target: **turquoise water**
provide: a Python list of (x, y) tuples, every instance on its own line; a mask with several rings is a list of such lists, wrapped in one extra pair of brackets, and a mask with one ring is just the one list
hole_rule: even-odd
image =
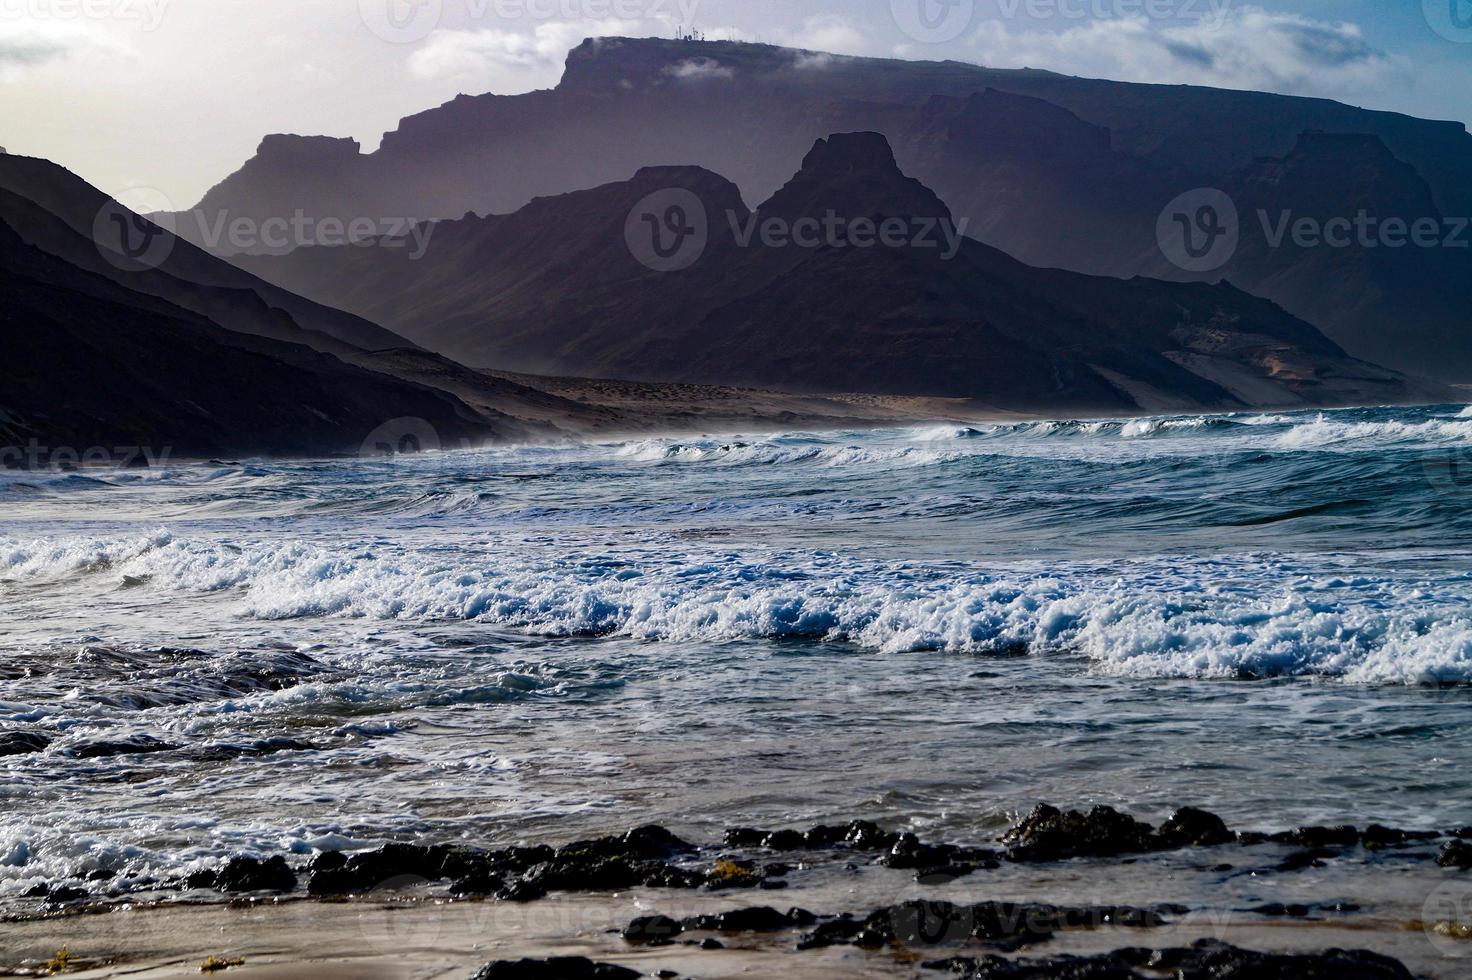
[[(1210, 807), (1244, 829), (1369, 819), (1425, 829), (1465, 825), (1472, 781), (1472, 475), (1472, 412), (1446, 407), (673, 439), (333, 461), (179, 464), (146, 471), (0, 474), (0, 731), (36, 732), (54, 740), (46, 752), (0, 759), (0, 896), (102, 868), (125, 882), (242, 852), (304, 854), (412, 835), (483, 842), (562, 839), (655, 820), (705, 838), (727, 826), (801, 824), (866, 816), (952, 840), (985, 841), (1035, 802), (1116, 804), (1151, 820), (1182, 803)], [(146, 734), (172, 747), (156, 754), (78, 759), (78, 745)]]

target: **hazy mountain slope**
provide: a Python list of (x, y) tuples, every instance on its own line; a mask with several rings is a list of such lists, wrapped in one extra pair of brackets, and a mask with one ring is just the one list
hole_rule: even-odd
[[(364, 303), (363, 278), (390, 284), (361, 311), (461, 361), (506, 370), (669, 382), (755, 385), (807, 391), (856, 391), (969, 398), (1012, 410), (1124, 411), (1146, 407), (1232, 407), (1415, 399), (1420, 390), (1394, 374), (1354, 360), (1308, 324), (1232, 287), (1118, 280), (1030, 267), (978, 242), (958, 241), (954, 251), (913, 241), (905, 247), (767, 247), (745, 233), (769, 220), (905, 218), (907, 228), (951, 220), (944, 204), (924, 185), (901, 173), (882, 135), (850, 134), (817, 141), (797, 174), (752, 215), (731, 182), (698, 167), (645, 168), (629, 181), (533, 202), (519, 212), (490, 221), (463, 220), (414, 265), (386, 264), (382, 276), (363, 266), (364, 256), (392, 254), (369, 249), (309, 250), (303, 267), (292, 269), (296, 255), (249, 260), (264, 276), (293, 283), (324, 302), (339, 302), (338, 290)], [(706, 216), (708, 243), (689, 268), (659, 273), (635, 260), (625, 236), (631, 212), (651, 195), (673, 190), (698, 198)]]
[[(351, 141), (273, 135), (243, 168), (209, 192), (185, 225), (242, 214), (260, 218), (294, 213), (433, 218), (516, 211), (534, 198), (619, 181), (645, 167), (681, 162), (724, 174), (753, 202), (768, 197), (790, 176), (790, 163), (826, 132), (872, 130), (888, 136), (903, 169), (934, 189), (977, 238), (1033, 264), (1122, 277), (1163, 274), (1156, 219), (1176, 196), (1199, 187), (1225, 187), (1259, 158), (1286, 158), (1305, 132), (1371, 135), (1424, 181), (1435, 215), (1472, 215), (1472, 138), (1461, 123), (1427, 121), (1320, 100), (1260, 93), (1078, 79), (1041, 71), (992, 70), (972, 65), (838, 57), (761, 45), (609, 38), (587, 41), (570, 53), (564, 78), (554, 90), (511, 96), (466, 96), (406, 119), (369, 155)], [(1398, 260), (1402, 282), (1376, 277), (1387, 294), (1419, 297), (1393, 352), (1376, 342), (1373, 304), (1347, 304), (1318, 256), (1278, 256), (1268, 296), (1312, 321), (1357, 356), (1393, 357), (1396, 367), (1457, 380), (1472, 379), (1472, 353), (1443, 340), (1466, 331), (1464, 292), (1440, 272), (1446, 262), (1421, 250)], [(1319, 169), (1322, 191), (1349, 199), (1355, 192), (1353, 161)], [(367, 296), (347, 298), (346, 308), (361, 312), (374, 306)], [(1191, 278), (1219, 282), (1224, 272), (1210, 269)], [(1302, 260), (1304, 269), (1286, 272), (1282, 263)]]
[[(1466, 220), (1444, 221), (1429, 185), (1414, 168), (1395, 157), (1379, 139), (1361, 136), (1308, 134), (1283, 158), (1261, 158), (1222, 183), (1237, 206), (1241, 238), (1231, 259), (1213, 273), (1248, 291), (1271, 299), (1314, 323), (1333, 325), (1332, 335), (1339, 343), (1379, 363), (1453, 381), (1466, 378), (1466, 366), (1472, 363), (1472, 228)], [(1139, 259), (1151, 274), (1167, 278), (1186, 278), (1156, 250), (1147, 250)], [(1412, 233), (1420, 222), (1425, 235), (1418, 244)], [(1305, 221), (1308, 234), (1295, 231)]]
[[(811, 424), (856, 424), (925, 417), (926, 404), (877, 405), (798, 399), (771, 392), (592, 384), (563, 379), (548, 382), (560, 390), (581, 390), (596, 396), (588, 403), (539, 389), (535, 379), (514, 379), (472, 369), (413, 346), (368, 352), (300, 326), (282, 310), (267, 307), (256, 290), (205, 285), (150, 268), (119, 269), (105, 260), (96, 243), (35, 202), (0, 187), (0, 341), (8, 355), (0, 366), (0, 465), (45, 465), (66, 458), (55, 453), (99, 448), (116, 460), (137, 457), (134, 446), (156, 459), (226, 455), (312, 455), (379, 451), (412, 435), (422, 446), (454, 448), (495, 441), (558, 440), (578, 435), (684, 430), (711, 425), (756, 428)], [(65, 210), (68, 181), (41, 181), (52, 206)], [(257, 282), (228, 267), (218, 278)], [(27, 228), (24, 238), (7, 223), (11, 215)], [(215, 313), (238, 329), (227, 329), (203, 313)], [(299, 342), (307, 340), (335, 351), (327, 354)], [(259, 282), (259, 293), (278, 295), (279, 290)], [(294, 296), (300, 309), (324, 309)], [(206, 270), (221, 261), (201, 255)], [(960, 413), (975, 406), (943, 405)]]
[[(441, 217), (514, 210), (536, 196), (604, 183), (646, 166), (677, 160), (726, 173), (753, 200), (767, 196), (786, 179), (780, 161), (794, 158), (815, 138), (839, 129), (875, 129), (892, 138), (901, 164), (929, 183), (932, 175), (918, 168), (905, 134), (859, 116), (894, 106), (921, 107), (934, 95), (966, 99), (989, 88), (1044, 99), (1111, 133), (1117, 151), (1195, 173), (1227, 173), (1261, 156), (1285, 154), (1304, 130), (1373, 133), (1430, 179), (1443, 208), (1472, 213), (1472, 191), (1464, 179), (1472, 164), (1472, 138), (1459, 123), (1426, 121), (1319, 100), (1259, 93), (1080, 79), (1034, 70), (997, 70), (966, 64), (840, 57), (763, 45), (622, 38), (590, 39), (571, 52), (557, 89), (518, 96), (465, 96), (403, 120), (373, 154), (361, 154), (355, 141), (291, 136), (269, 136), (251, 161), (208, 193), (198, 206), (207, 213), (288, 214), (298, 206), (323, 213)], [(957, 188), (936, 185), (943, 199)]]
[(337, 358), (302, 347), (228, 331), (195, 314), (76, 267), (27, 244), (0, 219), (0, 337), (7, 354), (0, 366), (0, 406), (6, 419), (6, 436), (15, 446), (34, 438), (44, 449), (139, 446), (175, 456), (357, 452), (373, 431), (399, 417), (425, 419), (446, 443), (483, 442), (498, 435), (494, 426), (449, 396), (342, 363)]
[(146, 252), (145, 261), (133, 261), (116, 249), (114, 239), (99, 237), (99, 215), (103, 215), (101, 233), (111, 233), (106, 216), (118, 209), (107, 196), (64, 169), (46, 160), (0, 154), (0, 216), (23, 240), (82, 269), (118, 282), (129, 290), (150, 294), (202, 315), (229, 329), (303, 344), (329, 352), (409, 346), (409, 341), (358, 317), (310, 301), (257, 278), (160, 228), (157, 251)]

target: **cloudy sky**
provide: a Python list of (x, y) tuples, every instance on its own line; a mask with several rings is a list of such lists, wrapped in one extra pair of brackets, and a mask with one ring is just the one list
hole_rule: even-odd
[(156, 188), (182, 208), (249, 157), (264, 133), (285, 132), (357, 137), (370, 150), (398, 119), (464, 93), (515, 93), (555, 85), (567, 49), (589, 34), (668, 35), (684, 24), (715, 38), (754, 40), (843, 53), (968, 61), (998, 67), (1040, 67), (1085, 76), (1269, 90), (1322, 97), (1422, 116), (1472, 121), (1472, 0), (949, 0), (0, 0), (0, 144), (12, 152), (53, 158), (113, 194), (137, 186)]

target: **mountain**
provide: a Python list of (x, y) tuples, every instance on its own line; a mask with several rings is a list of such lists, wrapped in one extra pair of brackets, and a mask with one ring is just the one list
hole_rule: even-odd
[[(609, 182), (643, 167), (679, 159), (727, 174), (751, 199), (768, 197), (788, 176), (780, 161), (795, 159), (816, 137), (839, 130), (876, 130), (890, 138), (902, 165), (950, 201), (953, 188), (937, 183), (922, 166), (925, 144), (905, 130), (936, 95), (963, 102), (988, 90), (1023, 97), (1052, 114), (1059, 107), (1107, 135), (1114, 151), (1170, 169), (1205, 175), (1229, 173), (1261, 156), (1284, 154), (1305, 130), (1375, 134), (1428, 179), (1445, 211), (1472, 214), (1472, 190), (1463, 177), (1472, 165), (1472, 140), (1461, 123), (1433, 122), (1321, 100), (1248, 92), (1073, 78), (1044, 71), (987, 69), (976, 65), (845, 57), (758, 44), (598, 37), (570, 51), (563, 79), (555, 89), (514, 96), (468, 95), (401, 121), (373, 153), (364, 154), (356, 140), (280, 135), (264, 138), (255, 157), (209, 192), (197, 207), (211, 216), (221, 210), (263, 218), (303, 208), (318, 214), (417, 216), (424, 219), (515, 210), (535, 197)], [(1042, 147), (1057, 130), (1045, 120), (1031, 145)]]
[[(138, 219), (96, 188), (53, 162), (24, 156), (0, 155), (0, 217), (22, 240), (91, 273), (201, 315), (231, 330), (308, 346), (319, 351), (337, 353), (361, 349), (376, 350), (413, 345), (373, 323), (309, 301), (256, 278), (154, 224)], [(136, 258), (129, 255), (123, 237), (140, 250)]]
[[(1308, 133), (1285, 156), (1260, 158), (1232, 175), (1222, 186), (1237, 207), (1240, 238), (1233, 254), (1213, 275), (1274, 301), (1316, 324), (1334, 324), (1332, 336), (1347, 348), (1380, 363), (1451, 380), (1465, 378), (1464, 366), (1472, 363), (1472, 228), (1466, 219), (1440, 213), (1431, 185), (1411, 166), (1395, 157), (1383, 142), (1374, 136)], [(1163, 258), (1159, 250), (1147, 250), (1139, 263), (1151, 274), (1166, 278), (1190, 278)]]
[[(488, 375), (458, 386), (479, 402), (475, 409), (433, 381), (438, 358), (372, 322), (294, 295), (172, 236), (49, 161), (0, 155), (0, 326), (8, 355), (0, 371), (0, 444), (9, 447), (6, 462), (30, 439), (47, 449), (140, 446), (177, 456), (314, 454), (377, 451), (377, 440), (413, 436), (426, 443), (455, 447), (562, 433), (538, 417), (544, 396)], [(564, 420), (582, 421), (599, 413), (570, 403), (561, 407)], [(500, 394), (502, 407), (515, 409), (521, 397), (538, 409), (522, 417), (488, 404)], [(151, 243), (130, 256), (122, 235), (134, 246)]]
[[(556, 89), (513, 96), (469, 95), (403, 120), (371, 154), (351, 140), (276, 135), (265, 138), (255, 156), (179, 218), (182, 234), (241, 214), (258, 220), (297, 212), (352, 217), (440, 219), (516, 211), (536, 198), (619, 181), (645, 167), (680, 161), (725, 174), (748, 200), (764, 200), (786, 181), (790, 165), (816, 138), (835, 131), (877, 131), (887, 136), (903, 169), (934, 189), (976, 237), (1031, 264), (1124, 278), (1161, 274), (1155, 221), (1172, 199), (1195, 188), (1221, 188), (1263, 158), (1286, 159), (1306, 132), (1375, 138), (1424, 182), (1436, 215), (1472, 215), (1472, 138), (1461, 123), (1428, 121), (1321, 100), (1249, 92), (1081, 79), (1035, 70), (995, 70), (973, 65), (843, 57), (755, 44), (619, 38), (588, 39), (569, 54), (565, 74)], [(1295, 286), (1264, 293), (1313, 323), (1358, 357), (1389, 357), (1393, 367), (1455, 380), (1472, 380), (1472, 352), (1446, 350), (1441, 339), (1464, 328), (1462, 296), (1433, 270), (1441, 261), (1420, 250), (1404, 261), (1408, 286), (1427, 302), (1393, 350), (1368, 342), (1364, 316), (1348, 318), (1335, 281), (1306, 270), (1286, 275)], [(1351, 194), (1355, 177), (1347, 167), (1323, 171), (1325, 192)], [(1220, 281), (1220, 271), (1195, 274), (1197, 281)]]
[[(463, 363), (511, 371), (575, 374), (652, 382), (751, 385), (810, 392), (863, 392), (968, 398), (1011, 411), (1127, 411), (1410, 401), (1436, 390), (1351, 358), (1312, 326), (1231, 286), (1114, 279), (1032, 267), (960, 234), (962, 229), (936, 193), (902, 172), (882, 134), (853, 132), (815, 141), (798, 172), (752, 213), (734, 183), (698, 166), (643, 168), (630, 180), (532, 202), (514, 214), (447, 222), (417, 262), (395, 248), (309, 248), (287, 255), (237, 258), (256, 273), (324, 302), (355, 310)], [(678, 228), (697, 232), (688, 261), (652, 262), (640, 239), (657, 229), (668, 247), (672, 203)], [(875, 229), (896, 229), (890, 244), (877, 244)]]
[[(856, 425), (903, 421), (949, 411), (964, 415), (970, 406), (934, 402), (885, 405), (869, 400), (804, 399), (772, 392), (517, 378), (471, 369), (413, 345), (367, 320), (326, 307), (262, 281), (169, 235), (66, 172), (44, 161), (9, 158), (0, 163), (0, 338), (7, 355), (0, 367), (0, 466), (46, 466), (94, 449), (101, 461), (247, 455), (322, 455), (676, 430)], [(153, 244), (130, 259), (112, 217)], [(354, 347), (346, 337), (375, 346)]]
[(4, 218), (0, 220), (0, 332), (7, 354), (0, 371), (0, 441), (14, 449), (35, 440), (42, 465), (60, 449), (147, 447), (154, 456), (196, 457), (226, 454), (297, 454), (359, 451), (372, 432), (398, 418), (422, 419), (445, 444), (480, 443), (498, 436), (494, 426), (449, 396), (353, 366), (306, 347), (226, 330), (193, 312), (146, 293), (135, 292), (26, 243)]

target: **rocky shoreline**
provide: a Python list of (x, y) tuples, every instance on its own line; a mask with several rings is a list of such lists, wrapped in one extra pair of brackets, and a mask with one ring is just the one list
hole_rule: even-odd
[[(559, 895), (645, 893), (650, 910), (612, 931), (622, 948), (651, 950), (677, 946), (716, 954), (735, 937), (801, 955), (834, 948), (895, 955), (917, 976), (1043, 980), (1264, 977), (1407, 978), (1415, 976), (1398, 960), (1367, 949), (1285, 953), (1242, 949), (1208, 936), (1181, 946), (1149, 937), (1189, 922), (1196, 910), (1181, 904), (1064, 904), (989, 900), (966, 902), (924, 894), (963, 881), (985, 884), (986, 874), (1007, 866), (1041, 869), (1072, 862), (1132, 865), (1150, 856), (1189, 852), (1195, 867), (1219, 875), (1294, 876), (1343, 858), (1392, 856), (1401, 863), (1455, 880), (1472, 867), (1472, 826), (1442, 833), (1370, 826), (1313, 826), (1272, 833), (1233, 830), (1211, 812), (1183, 807), (1156, 827), (1106, 806), (1066, 811), (1042, 804), (1011, 828), (991, 848), (925, 840), (863, 820), (801, 829), (731, 828), (717, 844), (697, 845), (658, 825), (567, 844), (486, 849), (444, 844), (395, 843), (351, 854), (325, 852), (295, 867), (284, 858), (243, 856), (171, 881), (83, 881), (38, 887), (27, 894), (36, 910), (10, 916), (9, 921), (60, 919), (106, 911), (121, 903), (270, 905), (283, 902), (336, 903), (393, 895), (428, 897), (439, 903), (484, 902), (528, 905)], [(841, 910), (772, 903), (770, 893), (802, 891), (809, 877), (834, 869), (854, 871), (865, 867), (904, 872), (915, 881), (916, 897), (875, 907)], [(619, 964), (566, 956), (549, 960), (498, 960), (487, 964), (478, 977), (638, 977)], [(1267, 923), (1346, 921), (1362, 910), (1356, 902), (1338, 898), (1320, 903), (1270, 903), (1234, 911), (1239, 918)], [(1084, 955), (1061, 955), (1043, 948), (1067, 935), (1126, 929), (1141, 943)], [(660, 911), (659, 902), (689, 892), (718, 897), (750, 896), (739, 907), (679, 916)], [(1420, 926), (1453, 939), (1471, 934), (1465, 921), (1421, 922)]]

